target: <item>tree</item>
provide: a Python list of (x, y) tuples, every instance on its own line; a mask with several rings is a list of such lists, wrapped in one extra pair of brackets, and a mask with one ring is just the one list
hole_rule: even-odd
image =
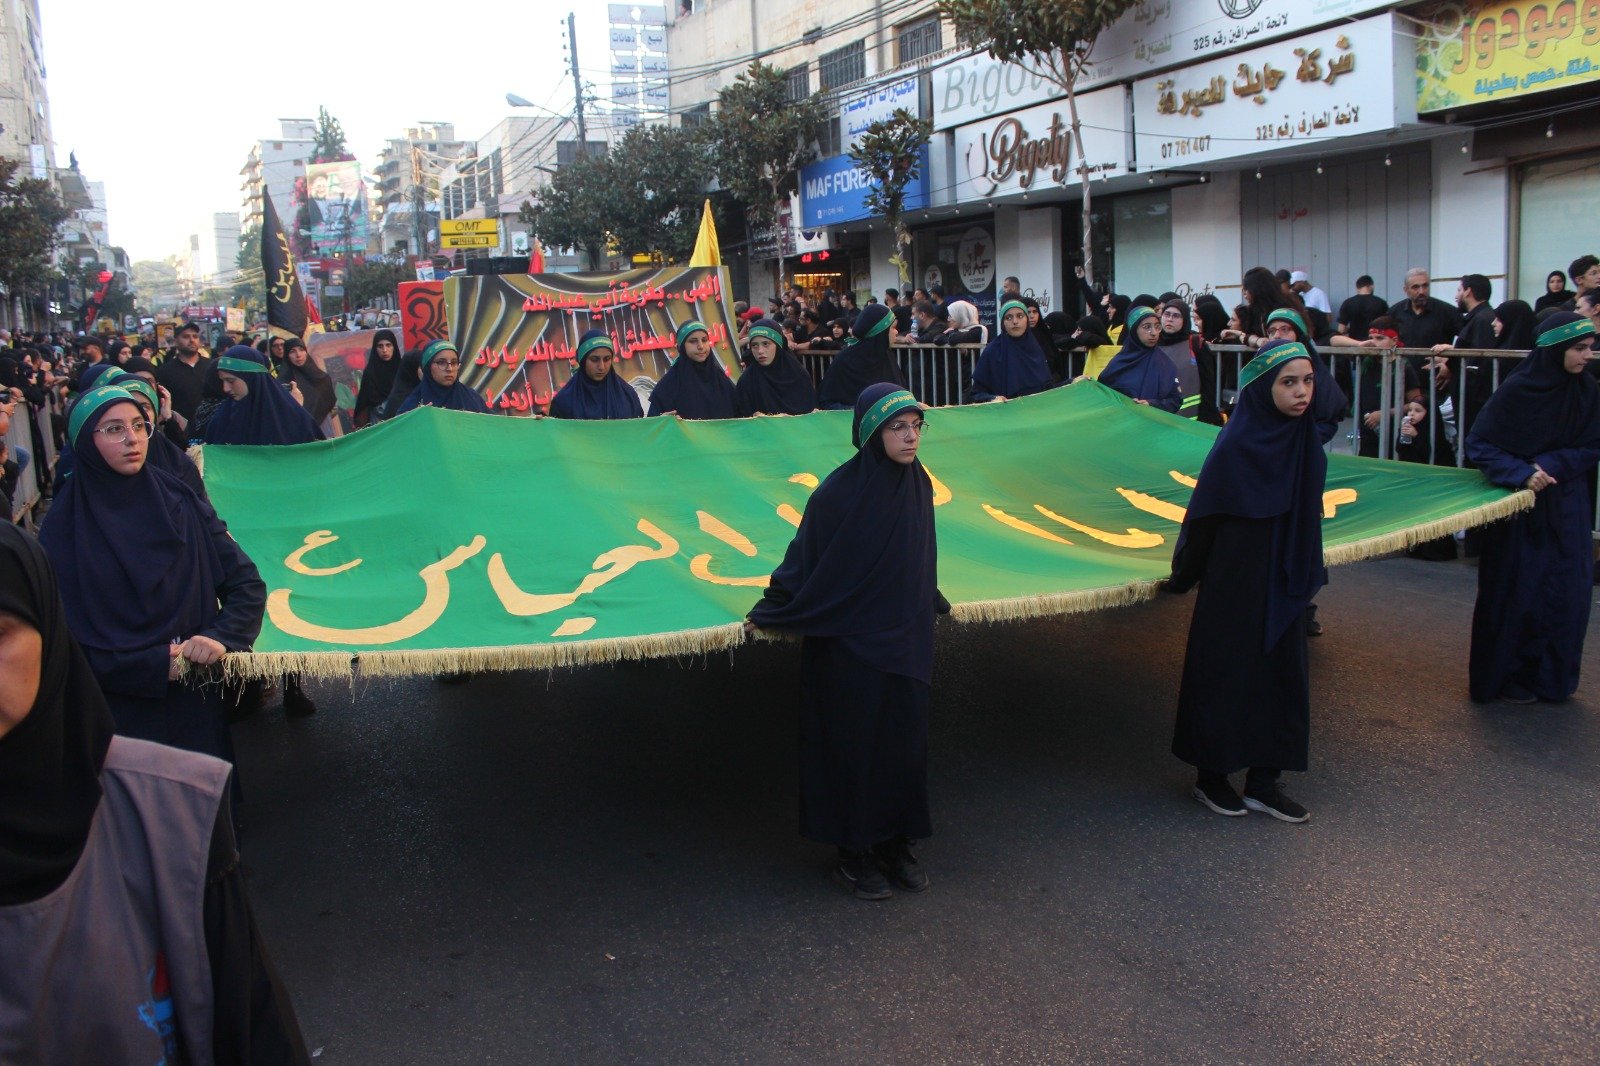
[(718, 94), (718, 108), (708, 126), (719, 183), (747, 208), (750, 231), (774, 229), (790, 194), (798, 189), (799, 169), (814, 158), (814, 132), (828, 116), (819, 97), (789, 100), (786, 76), (776, 68), (757, 61)]
[(896, 266), (901, 284), (908, 284), (910, 280), (908, 253), (912, 237), (902, 221), (906, 186), (918, 175), (921, 151), (931, 136), (932, 122), (913, 117), (908, 110), (899, 107), (888, 118), (871, 123), (847, 153), (854, 163), (871, 178), (873, 186), (864, 199), (869, 211), (884, 218), (894, 236), (895, 254), (889, 261)]
[(320, 105), (311, 163), (326, 163), (352, 160), (356, 158), (348, 152), (342, 127), (336, 118), (331, 115), (325, 107)]
[(14, 296), (42, 293), (58, 276), (52, 264), (59, 228), (70, 216), (70, 212), (49, 182), (38, 179), (17, 177), (19, 162), (0, 157), (0, 283)]
[(608, 156), (611, 183), (608, 187), (606, 229), (625, 253), (656, 255), (667, 261), (685, 261), (693, 250), (700, 218), (700, 206), (708, 181), (711, 154), (698, 129), (654, 125), (632, 127), (612, 148)]
[(1082, 200), (1082, 230), (1084, 271), (1091, 284), (1093, 279), (1090, 181), (1076, 99), (1076, 82), (1088, 62), (1095, 40), (1103, 30), (1134, 6), (1135, 0), (939, 0), (939, 14), (952, 24), (960, 44), (985, 50), (997, 60), (1024, 63), (1039, 75), (1053, 81), (1063, 90), (1068, 106), (1073, 144), (1078, 157)]
[(175, 308), (179, 305), (178, 295), (177, 272), (173, 260), (163, 261), (135, 261), (130, 268), (130, 280), (132, 288), (138, 295), (142, 306), (153, 313)]
[(265, 286), (261, 255), (261, 231), (259, 227), (253, 226), (242, 233), (235, 263), (237, 270), (236, 281), (232, 289), (232, 296), (235, 306), (244, 306), (248, 320), (255, 321), (265, 317)]
[(373, 306), (386, 299), (391, 305), (396, 303), (399, 283), (415, 279), (415, 272), (402, 264), (393, 263), (380, 259), (370, 259), (349, 267), (346, 279), (346, 291), (349, 304), (353, 308)]
[(585, 155), (558, 169), (550, 181), (538, 189), (532, 199), (524, 202), (519, 212), (519, 219), (528, 224), (547, 248), (578, 248), (584, 253), (589, 271), (598, 269), (603, 251), (608, 241), (608, 222), (614, 215), (609, 203), (615, 175), (609, 155)]

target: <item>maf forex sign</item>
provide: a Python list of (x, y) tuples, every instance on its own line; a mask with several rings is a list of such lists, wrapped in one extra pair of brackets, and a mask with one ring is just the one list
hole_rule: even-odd
[(499, 242), (498, 219), (456, 219), (440, 221), (441, 246), (445, 248), (486, 248), (496, 246)]

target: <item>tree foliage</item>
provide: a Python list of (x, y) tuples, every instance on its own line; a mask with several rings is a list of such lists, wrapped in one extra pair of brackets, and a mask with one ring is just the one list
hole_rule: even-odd
[(71, 213), (48, 181), (17, 176), (20, 165), (16, 160), (0, 158), (0, 282), (12, 293), (40, 292), (57, 277), (51, 261), (58, 241), (59, 228)]
[(354, 160), (354, 156), (348, 152), (342, 127), (338, 120), (332, 116), (324, 106), (319, 106), (319, 110), (311, 163), (325, 163)]
[(613, 146), (607, 158), (610, 217), (606, 225), (609, 232), (624, 253), (656, 255), (667, 261), (684, 261), (691, 254), (698, 231), (701, 204), (710, 171), (710, 153), (698, 129), (655, 125), (633, 127)]
[(798, 189), (799, 170), (815, 157), (814, 134), (828, 114), (821, 100), (816, 95), (799, 101), (788, 99), (786, 76), (776, 68), (757, 61), (718, 94), (718, 108), (708, 126), (716, 172), (721, 186), (745, 206), (753, 229), (773, 229), (790, 194)]
[(397, 306), (397, 294), (399, 283), (416, 278), (414, 271), (404, 265), (379, 259), (370, 259), (349, 267), (346, 279), (346, 293), (351, 308), (372, 306), (384, 302)]
[(585, 155), (558, 169), (551, 180), (538, 188), (531, 199), (524, 202), (519, 212), (519, 219), (527, 224), (547, 248), (578, 248), (585, 257), (587, 270), (598, 270), (607, 240), (610, 211), (608, 182), (611, 176), (609, 156)]
[[(1074, 145), (1080, 168), (1085, 166), (1081, 125), (1076, 106), (1076, 82), (1088, 62), (1097, 36), (1136, 4), (1134, 0), (939, 0), (938, 13), (952, 24), (958, 40), (964, 46), (982, 49), (998, 60), (1019, 62), (1060, 85), (1067, 99)], [(1092, 279), (1091, 191), (1087, 173), (1081, 170), (1083, 255), (1086, 276)]]
[(265, 317), (265, 285), (261, 254), (261, 229), (253, 225), (242, 233), (234, 264), (237, 271), (236, 280), (231, 293), (235, 306), (244, 306), (248, 320), (254, 321)]
[(882, 217), (890, 227), (895, 239), (896, 251), (890, 262), (897, 267), (901, 283), (910, 283), (910, 268), (907, 253), (912, 240), (902, 219), (907, 185), (918, 175), (921, 151), (927, 144), (932, 132), (932, 121), (915, 118), (906, 108), (898, 108), (888, 118), (872, 122), (848, 151), (849, 158), (872, 180), (872, 188), (865, 197), (865, 204), (872, 213)]

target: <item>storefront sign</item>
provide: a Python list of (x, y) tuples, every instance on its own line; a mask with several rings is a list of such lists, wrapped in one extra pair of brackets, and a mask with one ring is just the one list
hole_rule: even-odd
[(921, 103), (917, 77), (910, 77), (899, 81), (885, 84), (867, 93), (850, 98), (841, 104), (840, 111), (845, 143), (852, 146), (872, 123), (889, 119), (898, 109), (905, 109), (915, 118), (921, 118)]
[[(1091, 53), (1091, 63), (1079, 77), (1077, 88), (1088, 89), (1303, 33), (1308, 29), (1389, 7), (1389, 0), (1141, 0), (1099, 36)], [(951, 62), (932, 70), (932, 101), (935, 129), (945, 129), (1061, 97), (1060, 86), (1025, 65), (1001, 63), (984, 54)]]
[(1396, 26), (1387, 14), (1178, 71), (1142, 79), (1134, 84), (1138, 165), (1145, 170), (1191, 167), (1289, 145), (1325, 141), (1384, 130), (1416, 120), (1409, 101), (1409, 63), (1397, 63)]
[[(1082, 167), (1071, 135), (1070, 114), (1063, 102), (1045, 104), (1006, 116), (961, 127), (954, 132), (957, 176), (956, 203), (1077, 184), (1082, 180)], [(1128, 152), (1125, 131), (1128, 127), (1125, 93), (1122, 87), (1112, 87), (1079, 97), (1077, 104), (1082, 126), (1085, 156), (1090, 177), (1109, 177), (1127, 172)]]
[(1412, 13), (1422, 27), (1416, 38), (1416, 95), (1418, 112), (1433, 112), (1600, 80), (1600, 0), (1476, 0), (1472, 2), (1434, 5)]
[[(875, 216), (866, 206), (866, 196), (875, 188), (870, 177), (847, 156), (840, 155), (810, 165), (802, 169), (800, 187), (801, 211), (800, 216), (802, 228), (812, 229), (867, 219)], [(928, 150), (925, 145), (919, 154), (918, 175), (906, 187), (904, 210), (919, 210), (928, 207)]]

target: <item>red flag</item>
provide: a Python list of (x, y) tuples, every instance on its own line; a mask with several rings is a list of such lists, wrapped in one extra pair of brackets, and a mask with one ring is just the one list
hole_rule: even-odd
[(532, 247), (528, 269), (528, 274), (539, 274), (545, 272), (545, 261), (541, 242), (535, 238)]

